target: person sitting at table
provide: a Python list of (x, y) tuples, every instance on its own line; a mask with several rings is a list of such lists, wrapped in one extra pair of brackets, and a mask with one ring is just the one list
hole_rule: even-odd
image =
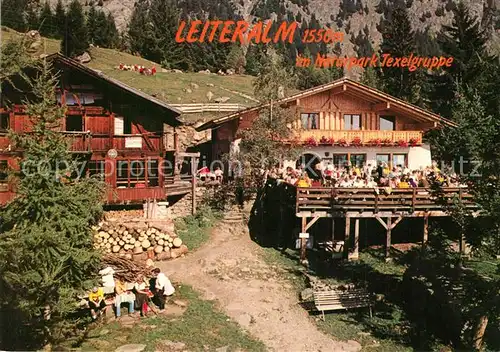
[(215, 177), (216, 181), (219, 181), (217, 182), (222, 183), (223, 171), (219, 168), (221, 167), (217, 167), (215, 171), (214, 172)]
[(149, 299), (149, 294), (148, 287), (142, 275), (140, 275), (137, 281), (134, 286), (134, 289), (136, 305), (139, 308), (140, 312), (140, 316), (143, 317), (146, 315), (147, 311), (147, 307)]
[(116, 316), (117, 318), (121, 316), (121, 303), (126, 302), (129, 304), (128, 312), (130, 316), (134, 311), (134, 303), (135, 297), (132, 292), (127, 291), (124, 283), (117, 279), (115, 282), (115, 300)]
[(156, 268), (152, 270), (152, 275), (154, 279), (154, 286), (153, 290), (154, 294), (154, 302), (159, 308), (161, 313), (165, 311), (165, 306), (166, 296), (172, 295), (175, 291), (175, 290), (170, 281), (165, 274), (161, 272), (160, 268)]
[(103, 311), (106, 307), (106, 304), (104, 298), (104, 293), (102, 288), (100, 288), (94, 287), (88, 296), (89, 302), (89, 306), (91, 314), (93, 320), (97, 319), (97, 314), (101, 315)]

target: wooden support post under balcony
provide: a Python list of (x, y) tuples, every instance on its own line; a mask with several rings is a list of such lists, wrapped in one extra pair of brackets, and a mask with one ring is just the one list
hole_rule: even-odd
[(359, 259), (359, 223), (360, 219), (355, 217), (354, 241), (353, 246), (353, 251), (351, 252), (349, 252), (349, 259), (351, 260), (355, 260)]
[(391, 238), (391, 233), (392, 229), (391, 224), (392, 219), (389, 217), (387, 220), (386, 235), (385, 254), (386, 261), (391, 259), (390, 258)]
[(351, 218), (347, 217), (345, 219), (345, 230), (344, 249), (345, 255), (349, 260), (350, 244), (350, 219)]
[(428, 224), (429, 216), (426, 214), (424, 217), (423, 237), (423, 239), (422, 246), (425, 247), (427, 243), (428, 239)]
[[(306, 260), (306, 249), (307, 239), (303, 238), (300, 238), (300, 260), (301, 262), (305, 260)], [(302, 231), (300, 232), (305, 233), (307, 224), (307, 219), (306, 217), (302, 217), (302, 228), (301, 226)]]

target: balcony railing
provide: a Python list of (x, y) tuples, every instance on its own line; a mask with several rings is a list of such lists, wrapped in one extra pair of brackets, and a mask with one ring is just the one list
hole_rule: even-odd
[(422, 131), (391, 131), (369, 130), (317, 130), (297, 130), (297, 136), (300, 141), (310, 144), (347, 145), (351, 144), (374, 145), (401, 145), (407, 144), (411, 146), (422, 144)]
[(69, 150), (70, 152), (81, 153), (87, 153), (92, 151), (92, 135), (88, 132), (80, 132), (66, 131), (62, 132), (71, 142)]

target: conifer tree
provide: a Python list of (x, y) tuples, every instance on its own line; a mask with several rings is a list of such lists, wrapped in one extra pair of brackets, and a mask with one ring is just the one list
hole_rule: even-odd
[(70, 4), (68, 10), (64, 35), (61, 42), (61, 52), (68, 57), (74, 57), (82, 54), (89, 48), (88, 35), (85, 18), (81, 4), (77, 0), (73, 0)]
[(38, 30), (40, 25), (40, 20), (38, 12), (38, 10), (33, 3), (32, 5), (31, 5), (27, 7), (26, 16), (26, 23), (27, 29), (34, 30)]
[(47, 0), (44, 4), (40, 14), (40, 35), (47, 37), (54, 37), (57, 33), (57, 29), (56, 31), (57, 24), (55, 23), (54, 14), (53, 14), (48, 1)]
[(59, 39), (61, 39), (64, 37), (66, 30), (66, 12), (61, 0), (58, 0), (55, 11), (54, 20), (55, 25), (55, 29), (54, 36)]
[(2, 221), (0, 225), (0, 285), (2, 289), (2, 299), (0, 303), (0, 314), (9, 324), (3, 324), (2, 348), (10, 350), (35, 350), (46, 344), (60, 341), (69, 330), (74, 328), (75, 322), (67, 319), (76, 310), (75, 297), (91, 287), (99, 266), (100, 254), (93, 249), (91, 231), (91, 226), (97, 222), (102, 212), (103, 183), (95, 179), (73, 179), (70, 175), (74, 168), (72, 156), (68, 151), (68, 140), (57, 130), (66, 111), (56, 103), (55, 90), (59, 78), (54, 75), (48, 62), (44, 61), (36, 68), (39, 73), (27, 81), (31, 98), (26, 103), (26, 112), (33, 125), (32, 134), (18, 134), (11, 132), (10, 137), (16, 147), (23, 150), (18, 178), (16, 197), (2, 209)]
[(115, 20), (112, 14), (113, 13), (109, 13), (106, 18), (106, 30), (107, 34), (106, 47), (111, 48), (116, 48), (118, 45), (120, 39), (118, 29), (117, 31)]
[(238, 44), (232, 46), (230, 51), (227, 57), (226, 64), (228, 69), (229, 68), (235, 70), (236, 73), (240, 74), (244, 72), (244, 68), (246, 64), (245, 55), (244, 55), (242, 47)]
[(23, 15), (27, 7), (27, 0), (1, 0), (1, 25), (11, 28), (18, 31), (25, 31), (26, 27), (26, 23)]
[(102, 32), (103, 28), (99, 28), (97, 25), (97, 19), (98, 13), (95, 7), (92, 5), (88, 11), (87, 13), (86, 20), (86, 24), (88, 29), (88, 33), (89, 43), (94, 45), (96, 44), (96, 40)]
[(453, 66), (443, 68), (444, 75), (433, 75), (433, 89), (430, 94), (432, 98), (435, 110), (445, 116), (451, 116), (452, 104), (456, 99), (456, 95), (459, 90), (466, 92), (470, 89), (477, 89), (481, 98), (488, 104), (487, 112), (493, 114), (498, 110), (498, 99), (491, 95), (496, 93), (499, 89), (498, 80), (498, 59), (488, 53), (486, 44), (488, 39), (485, 33), (480, 27), (480, 23), (477, 17), (471, 16), (465, 4), (461, 1), (454, 11), (452, 26), (444, 26), (438, 37), (438, 41), (442, 51), (445, 56), (453, 57)]
[[(389, 54), (393, 57), (405, 57), (415, 52), (415, 41), (414, 32), (412, 31), (406, 7), (400, 7), (393, 10), (388, 18), (385, 19), (381, 24), (382, 41), (380, 51), (380, 58), (384, 54)], [(417, 77), (418, 71), (409, 71), (407, 67), (383, 67), (377, 70), (379, 80), (383, 85), (384, 90), (391, 95), (401, 98), (412, 103), (417, 103), (420, 99), (418, 94), (419, 82)]]

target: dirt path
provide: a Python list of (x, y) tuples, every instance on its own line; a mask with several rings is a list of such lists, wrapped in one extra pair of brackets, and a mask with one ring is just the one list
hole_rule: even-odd
[(204, 298), (218, 301), (225, 313), (253, 335), (263, 341), (270, 351), (359, 351), (362, 347), (355, 341), (336, 341), (319, 331), (309, 317), (307, 312), (297, 304), (297, 296), (290, 285), (281, 278), (278, 267), (271, 266), (263, 262), (258, 253), (260, 249), (249, 237), (247, 230), (242, 225), (231, 229), (215, 228), (210, 242), (197, 251), (183, 258), (161, 264), (161, 268), (173, 280), (191, 285), (204, 294)]

